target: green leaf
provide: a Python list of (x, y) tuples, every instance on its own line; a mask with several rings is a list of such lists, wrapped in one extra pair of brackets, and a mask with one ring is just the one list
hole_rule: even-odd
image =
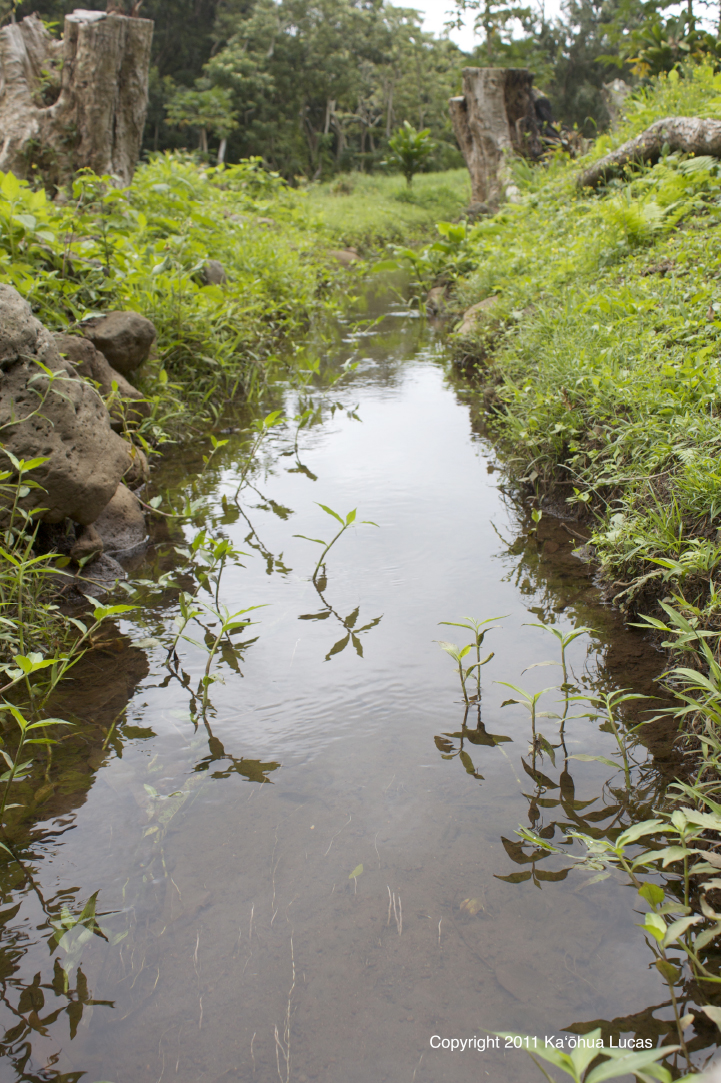
[(721, 1007), (709, 1005), (705, 1005), (700, 1008), (716, 1025), (721, 1030)]
[(349, 875), (349, 879), (355, 879), (362, 874), (364, 870), (361, 862)]
[(655, 907), (664, 902), (665, 896), (665, 892), (658, 885), (648, 882), (643, 884), (639, 891), (639, 895), (647, 901), (651, 905)]
[(691, 926), (699, 923), (703, 918), (699, 916), (691, 916), (689, 917), (684, 917), (674, 922), (669, 926), (663, 941), (663, 947), (666, 948), (680, 938), (687, 929)]
[(620, 770), (620, 765), (608, 758), (599, 755), (579, 754), (575, 754), (568, 757), (570, 759), (574, 759), (582, 761), (599, 761), (616, 770)]
[(96, 621), (101, 621), (109, 617), (123, 614), (139, 608), (134, 605), (117, 604), (108, 606), (97, 606), (93, 611), (93, 615)]
[(328, 514), (337, 520), (341, 525), (341, 526), (345, 526), (346, 524), (344, 520), (338, 513), (334, 511), (329, 507), (321, 503), (316, 502), (318, 506)]

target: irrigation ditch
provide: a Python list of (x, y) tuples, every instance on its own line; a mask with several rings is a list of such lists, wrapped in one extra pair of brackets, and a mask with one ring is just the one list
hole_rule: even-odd
[(716, 854), (707, 837), (717, 811), (668, 800), (674, 780), (686, 777), (670, 692), (659, 681), (667, 660), (640, 630), (627, 627), (590, 578), (571, 524), (529, 508), (504, 479), (503, 465), (483, 428), (483, 393), (452, 373), (443, 333), (398, 300), (377, 277), (346, 317), (313, 339), (258, 409), (230, 408), (211, 439), (162, 458), (143, 497), (156, 505), (147, 549), (124, 562), (127, 578), (99, 601), (89, 649), (55, 686), (47, 710), (71, 726), (54, 733), (12, 784), (5, 838), (12, 852), (1, 866), (1, 1048), (11, 1079), (39, 1081), (258, 1081), (478, 1080), (479, 1068), (498, 1083), (541, 1078), (523, 1048), (477, 1045), (453, 1054), (432, 1040), (501, 1032), (554, 1038), (556, 1053), (572, 1053), (580, 1037), (600, 1039), (623, 1079), (635, 1068), (654, 1079), (681, 1078), (704, 1067), (718, 1046)]

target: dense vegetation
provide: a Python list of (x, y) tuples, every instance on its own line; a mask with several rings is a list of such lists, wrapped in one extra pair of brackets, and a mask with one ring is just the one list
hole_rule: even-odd
[[(430, 129), (435, 148), (424, 167), (431, 171), (463, 165), (448, 118), (447, 99), (460, 91), (464, 65), (525, 66), (534, 71), (537, 85), (550, 97), (557, 119), (593, 138), (609, 121), (602, 86), (619, 74), (629, 84), (646, 75), (668, 70), (694, 56), (721, 56), (720, 40), (694, 20), (692, 1), (681, 19), (665, 19), (661, 0), (568, 0), (556, 18), (519, 0), (455, 0), (456, 11), (475, 11), (479, 46), (469, 55), (448, 40), (423, 32), (418, 11), (377, 0), (215, 0), (144, 0), (140, 14), (155, 21), (145, 150), (198, 149), (211, 160), (237, 161), (255, 155), (286, 178), (327, 179), (338, 172), (393, 170), (388, 141), (403, 122)], [(64, 15), (75, 7), (75, 0), (20, 0), (18, 15), (36, 10), (59, 29)], [(15, 0), (2, 0), (0, 8), (9, 14)], [(104, 8), (105, 0), (91, 0), (90, 8)]]
[[(493, 392), (497, 432), (509, 449), (509, 464), (515, 476), (540, 494), (554, 491), (593, 525), (592, 543), (610, 591), (619, 604), (635, 613), (641, 601), (683, 590), (690, 604), (702, 609), (704, 623), (719, 627), (719, 601), (713, 575), (721, 557), (717, 534), (721, 503), (718, 418), (721, 237), (721, 167), (716, 159), (667, 154), (654, 168), (630, 170), (595, 196), (576, 188), (578, 165), (558, 159), (541, 171), (518, 169), (518, 182), (525, 192), (521, 203), (474, 227), (465, 246), (476, 269), (457, 286), (463, 305), (491, 296), (499, 297), (472, 343), (463, 340), (458, 347), (469, 365), (473, 356)], [(636, 95), (623, 130), (596, 143), (595, 156), (662, 116), (678, 114), (716, 116), (721, 109), (721, 79), (709, 65), (688, 70), (683, 80), (674, 73)]]

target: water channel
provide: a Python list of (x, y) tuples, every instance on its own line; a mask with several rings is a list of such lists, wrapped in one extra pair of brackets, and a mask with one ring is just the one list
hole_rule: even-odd
[[(317, 392), (323, 420), (301, 431), (296, 456), (293, 425), (273, 430), (235, 506), (244, 434), (231, 432), (202, 475), (204, 447), (166, 458), (155, 471), (154, 491), (200, 501), (183, 527), (155, 517), (154, 544), (129, 572), (147, 580), (174, 568), (185, 591), (193, 585), (173, 547), (187, 545), (203, 526), (248, 555), (226, 561), (218, 599), (232, 611), (263, 605), (215, 659), (205, 726), (196, 692), (214, 633), (211, 616), (189, 626), (170, 665), (165, 662), (178, 610), (177, 589), (151, 594), (146, 608), (90, 655), (65, 688), (58, 709), (85, 726), (57, 751), (63, 774), (43, 798), (29, 833), (23, 870), (9, 862), (2, 873), (2, 1080), (132, 1083), (307, 1083), (529, 1082), (541, 1077), (520, 1050), (432, 1049), (431, 1037), (482, 1037), (493, 1029), (562, 1036), (603, 1025), (605, 1035), (659, 1037), (671, 1031), (668, 993), (639, 931), (634, 892), (614, 876), (594, 886), (555, 855), (532, 862), (513, 830), (531, 824), (558, 843), (570, 828), (599, 833), (648, 814), (674, 770), (670, 734), (657, 728), (633, 749), (635, 793), (627, 795), (623, 775), (600, 763), (546, 756), (531, 767), (528, 716), (502, 681), (533, 691), (562, 682), (559, 667), (528, 668), (559, 657), (554, 637), (533, 624), (593, 627), (569, 647), (570, 681), (590, 692), (625, 687), (653, 696), (663, 660), (602, 601), (576, 551), (579, 541), (558, 519), (546, 514), (536, 529), (504, 486), (476, 393), (450, 375), (441, 334), (381, 293), (369, 296), (366, 316), (386, 315), (365, 333), (345, 322), (323, 350), (328, 371), (358, 362), (329, 392)], [(453, 663), (436, 640), (468, 641), (465, 631), (438, 623), (503, 616), (485, 640), (495, 656), (483, 669), (482, 706), (466, 713)], [(566, 727), (566, 752), (611, 756), (616, 744), (596, 719), (578, 718)], [(330, 538), (336, 529), (318, 503), (359, 517), (328, 555), (326, 580), (311, 578), (320, 547), (301, 537)], [(97, 927), (50, 944), (52, 921), (71, 920), (96, 893)], [(298, 411), (296, 391), (279, 387), (276, 402), (290, 417)], [(558, 723), (546, 718), (540, 728), (557, 744)], [(561, 693), (551, 691), (541, 709), (557, 711)]]

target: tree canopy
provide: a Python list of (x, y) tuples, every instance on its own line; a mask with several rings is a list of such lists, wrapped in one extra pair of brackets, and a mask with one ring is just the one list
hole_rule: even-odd
[[(463, 53), (451, 40), (424, 32), (420, 12), (381, 0), (144, 0), (141, 15), (155, 21), (149, 109), (144, 144), (146, 152), (184, 146), (232, 161), (255, 155), (286, 177), (320, 178), (342, 170), (389, 168), (394, 156), (388, 141), (407, 124), (419, 131), (428, 128), (432, 147), (421, 168), (438, 169), (462, 164), (448, 115), (448, 98), (460, 92), (463, 66), (527, 67), (535, 73), (535, 83), (549, 96), (557, 120), (591, 135), (609, 123), (602, 86), (619, 75), (629, 84), (698, 56), (721, 57), (721, 44), (715, 32), (697, 23), (691, 0), (683, 17), (664, 18), (667, 0), (564, 0), (561, 16), (550, 19), (536, 0), (455, 0), (458, 18), (473, 12), (479, 43), (472, 53)], [(23, 0), (17, 6), (18, 17), (36, 9), (45, 19), (59, 22), (76, 4), (72, 0)], [(106, 0), (87, 0), (89, 8), (104, 8)]]

